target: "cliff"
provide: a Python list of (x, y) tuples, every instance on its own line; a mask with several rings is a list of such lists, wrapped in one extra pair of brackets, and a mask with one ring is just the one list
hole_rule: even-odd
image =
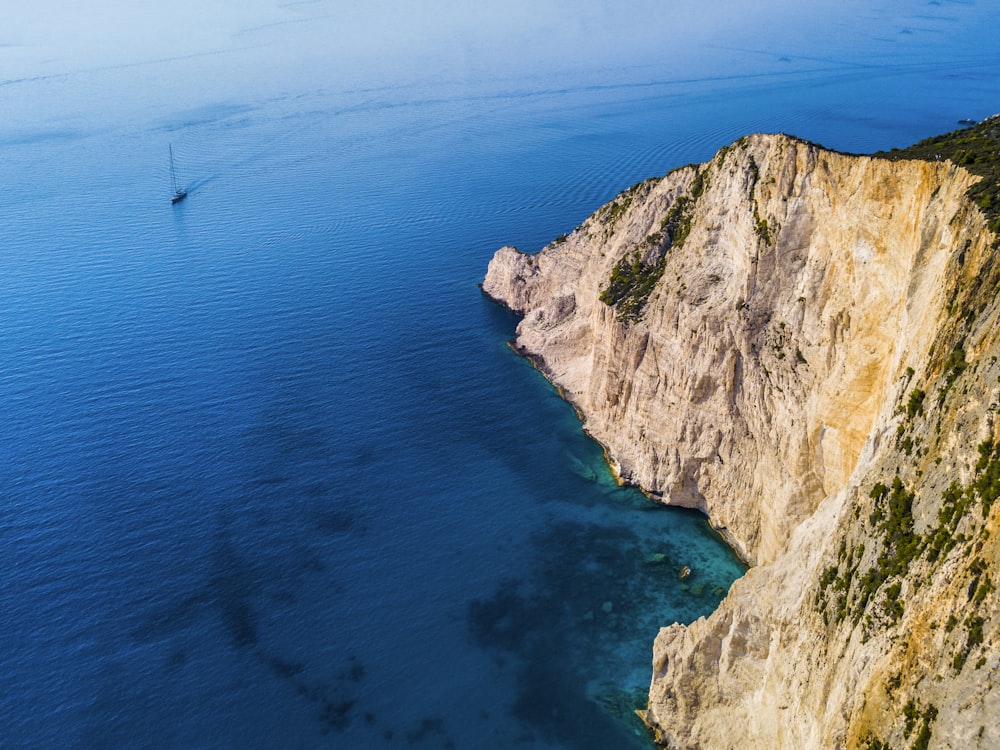
[(656, 640), (646, 722), (662, 745), (681, 748), (870, 747), (1000, 747), (1000, 691), (993, 689), (1000, 666), (997, 515), (992, 499), (1000, 493), (1000, 429), (993, 420), (1000, 403), (1000, 310), (989, 198), (982, 176), (951, 162), (841, 155), (783, 135), (754, 135), (721, 150), (713, 160), (637, 184), (534, 256), (502, 247), (492, 260), (482, 289), (523, 316), (514, 344), (579, 408), (586, 430), (603, 444), (618, 475), (665, 503), (699, 508), (752, 566), (710, 618), (662, 629)]

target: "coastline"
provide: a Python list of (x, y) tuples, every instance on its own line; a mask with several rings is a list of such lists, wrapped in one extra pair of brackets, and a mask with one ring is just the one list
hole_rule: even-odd
[[(648, 709), (638, 714), (662, 744), (696, 747), (737, 747), (750, 721), (755, 746), (851, 746), (908, 733), (880, 720), (910, 712), (918, 694), (944, 735), (954, 738), (988, 709), (994, 695), (963, 665), (975, 650), (975, 669), (996, 664), (994, 642), (984, 636), (1000, 616), (983, 572), (995, 555), (993, 484), (957, 485), (1000, 462), (994, 422), (997, 356), (982, 362), (996, 342), (995, 263), (993, 141), (999, 134), (987, 126), (975, 132), (977, 153), (960, 150), (971, 142), (966, 132), (929, 139), (907, 150), (956, 148), (970, 170), (948, 161), (845, 156), (787, 136), (756, 134), (741, 138), (686, 174), (682, 169), (623, 191), (566, 237), (529, 256), (508, 245), (495, 252), (482, 287), (491, 299), (522, 315), (512, 349), (528, 359), (571, 405), (618, 479), (669, 505), (697, 506), (730, 549), (751, 566), (708, 617), (660, 628), (654, 646)], [(971, 601), (979, 611), (931, 636), (942, 613)], [(934, 671), (951, 679), (934, 686), (920, 685)], [(973, 545), (966, 555), (947, 555), (956, 544)], [(969, 508), (975, 492), (982, 494), (982, 510)], [(947, 398), (960, 377), (962, 398)], [(933, 407), (923, 396), (937, 391)]]
[[(704, 518), (708, 526), (748, 570), (757, 564), (742, 553), (735, 537), (730, 536), (726, 527), (717, 525), (709, 513), (700, 507), (669, 502), (664, 499), (663, 495), (647, 488), (638, 482), (622, 476), (620, 463), (614, 456), (607, 444), (594, 435), (587, 427), (586, 415), (580, 406), (569, 395), (563, 387), (554, 381), (552, 373), (546, 366), (543, 359), (531, 353), (517, 343), (516, 336), (506, 341), (507, 345), (515, 354), (529, 362), (536, 371), (554, 388), (561, 399), (571, 406), (579, 421), (580, 430), (601, 448), (605, 462), (616, 484), (633, 488), (640, 492), (652, 503), (665, 507), (696, 511)], [(503, 300), (495, 298), (486, 291), (481, 282), (478, 286), (482, 294), (489, 302), (517, 315), (523, 317), (522, 313), (512, 308)]]

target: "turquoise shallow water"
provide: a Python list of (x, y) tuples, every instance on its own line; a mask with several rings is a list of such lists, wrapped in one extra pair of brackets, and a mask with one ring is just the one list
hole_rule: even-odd
[[(419, 78), (390, 86), (349, 87), (315, 72), (299, 83), (239, 85), (182, 106), (155, 87), (180, 76), (195, 82), (203, 57), (5, 82), (0, 88), (17, 113), (0, 130), (0, 219), (0, 500), (0, 645), (0, 745), (16, 747), (429, 747), (621, 748), (646, 744), (629, 714), (649, 678), (651, 644), (659, 626), (708, 614), (743, 568), (698, 515), (655, 507), (635, 490), (614, 486), (598, 446), (583, 435), (574, 412), (532, 368), (506, 347), (517, 321), (476, 289), (494, 249), (505, 243), (536, 250), (636, 180), (700, 159), (750, 130), (784, 130), (851, 152), (904, 144), (998, 109), (996, 46), (892, 64), (804, 60), (742, 68), (730, 75), (679, 76), (663, 65), (527, 78)], [(191, 197), (173, 208), (169, 205), (168, 142)], [(143, 90), (126, 109), (118, 97)]]

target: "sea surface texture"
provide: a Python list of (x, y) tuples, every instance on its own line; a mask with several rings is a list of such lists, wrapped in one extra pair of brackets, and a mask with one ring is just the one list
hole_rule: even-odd
[[(571, 407), (507, 345), (517, 321), (477, 289), (493, 251), (504, 243), (537, 250), (636, 181), (699, 160), (748, 131), (784, 131), (853, 153), (903, 145), (1000, 110), (998, 13), (966, 2), (912, 3), (904, 14), (847, 3), (841, 16), (823, 15), (819, 38), (742, 36), (739, 18), (691, 41), (693, 2), (677, 20), (656, 4), (654, 27), (589, 10), (593, 28), (635, 32), (634, 58), (558, 18), (518, 48), (521, 31), (492, 18), (457, 30), (414, 47), (401, 24), (389, 25), (379, 67), (344, 34), (328, 47), (326, 38), (354, 18), (336, 3), (252, 3), (241, 12), (177, 3), (188, 24), (159, 17), (155, 44), (76, 46), (72, 15), (50, 29), (49, 50), (0, 37), (0, 438), (0, 746), (107, 748), (648, 748), (632, 710), (643, 705), (656, 629), (710, 613), (744, 568), (699, 515), (655, 506), (635, 489), (618, 487)], [(170, 144), (187, 200), (170, 205)], [(761, 27), (781, 32), (777, 15)]]

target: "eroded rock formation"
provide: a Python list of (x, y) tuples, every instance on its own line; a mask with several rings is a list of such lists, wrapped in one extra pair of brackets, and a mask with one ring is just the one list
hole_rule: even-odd
[(654, 648), (654, 671), (645, 719), (662, 744), (677, 748), (876, 747), (1000, 747), (998, 596), (993, 590), (1000, 545), (991, 493), (1000, 494), (1000, 456), (993, 453), (995, 411), (1000, 407), (1000, 312), (994, 236), (966, 192), (979, 178), (950, 162), (897, 161), (837, 154), (786, 136), (755, 134), (720, 151), (713, 160), (635, 185), (535, 256), (502, 247), (491, 261), (483, 291), (523, 315), (515, 342), (580, 410), (586, 430), (605, 445), (618, 475), (665, 503), (699, 508), (753, 567), (710, 618), (662, 629)]

